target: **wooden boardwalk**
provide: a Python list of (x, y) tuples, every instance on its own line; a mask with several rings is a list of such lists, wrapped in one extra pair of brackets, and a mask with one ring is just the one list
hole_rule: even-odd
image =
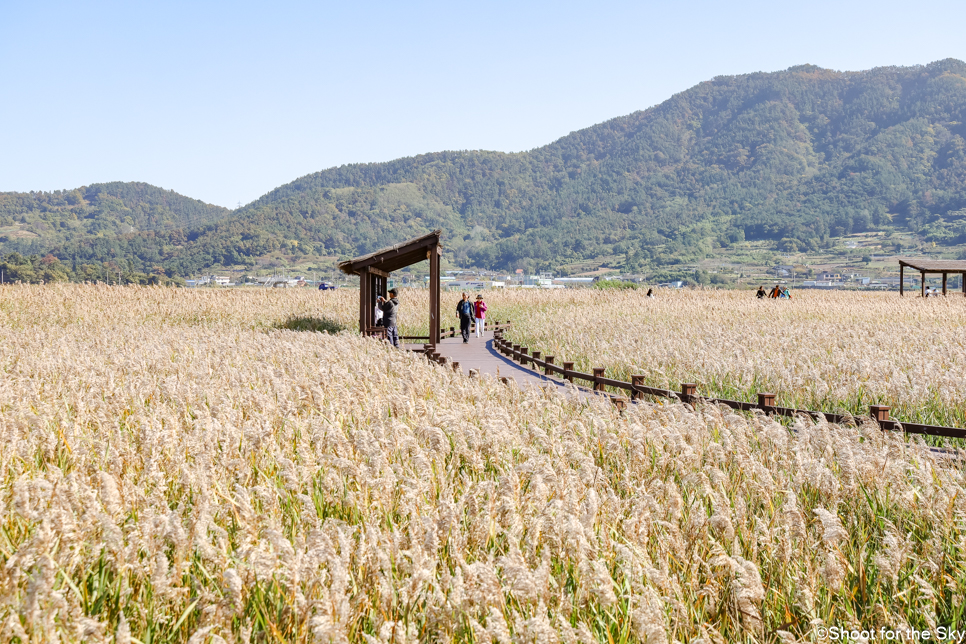
[(511, 379), (521, 386), (533, 385), (539, 387), (554, 386), (564, 390), (566, 382), (561, 380), (545, 377), (538, 371), (514, 362), (497, 351), (493, 344), (493, 331), (485, 331), (483, 338), (477, 338), (472, 333), (468, 344), (463, 344), (461, 337), (442, 339), (436, 350), (450, 361), (459, 362), (462, 372), (468, 375), (471, 369), (478, 370), (480, 375), (488, 374), (494, 377), (505, 377)]

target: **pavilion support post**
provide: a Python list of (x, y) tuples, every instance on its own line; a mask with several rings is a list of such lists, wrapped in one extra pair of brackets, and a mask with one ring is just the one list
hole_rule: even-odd
[[(899, 286), (900, 296), (904, 296), (904, 265), (900, 262), (900, 282)], [(966, 293), (966, 290), (963, 291)]]
[(440, 314), (440, 254), (441, 248), (437, 245), (432, 245), (429, 252), (430, 272), (430, 342), (435, 346), (440, 343), (440, 325), (441, 321)]
[(943, 296), (947, 296), (947, 272), (944, 271), (942, 274), (942, 288)]
[(966, 273), (962, 273), (961, 276), (961, 282), (962, 292), (965, 298), (966, 296)]
[(925, 271), (920, 271), (921, 289), (921, 297), (925, 297), (926, 295), (925, 284)]
[(368, 271), (364, 270), (359, 273), (360, 285), (360, 333), (365, 334), (371, 320), (373, 314), (374, 308), (370, 308), (369, 283), (370, 285), (369, 275)]

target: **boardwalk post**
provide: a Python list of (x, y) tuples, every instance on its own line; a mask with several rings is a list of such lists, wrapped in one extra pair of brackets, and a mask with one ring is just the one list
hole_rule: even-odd
[(540, 360), (542, 352), (534, 350), (532, 353), (531, 367), (538, 368), (536, 362)]
[(520, 348), (520, 352), (519, 361), (521, 365), (527, 365), (529, 361), (528, 354), (529, 348), (525, 346)]
[(460, 362), (456, 361), (451, 362), (454, 372), (459, 372), (460, 370)]
[(551, 365), (554, 365), (555, 356), (546, 356), (545, 359), (546, 366), (545, 369), (545, 375), (548, 376), (552, 375)]
[(604, 390), (604, 385), (598, 381), (602, 378), (605, 372), (605, 368), (595, 367), (592, 369), (594, 378), (593, 390), (603, 392)]
[(573, 381), (573, 376), (569, 372), (573, 371), (574, 362), (568, 361), (563, 361), (564, 374), (564, 378), (572, 383)]
[(759, 407), (775, 407), (776, 394), (772, 393), (761, 392), (757, 394), (758, 404)]
[(697, 385), (694, 383), (681, 383), (681, 396), (682, 402), (686, 402), (691, 403), (696, 396), (696, 389)]
[[(512, 347), (512, 351), (515, 352), (519, 352), (521, 347), (519, 344), (513, 344)], [(511, 353), (511, 359), (515, 357)]]
[[(644, 386), (645, 382), (645, 375), (640, 374), (636, 375), (632, 375), (631, 378), (632, 385), (636, 387)], [(631, 398), (633, 400), (641, 400), (643, 397), (643, 393), (639, 391), (632, 391)]]
[(433, 344), (424, 344), (423, 347), (423, 353), (428, 356), (431, 354), (433, 348)]
[(890, 420), (889, 416), (890, 408), (889, 406), (877, 405), (870, 405), (870, 415), (879, 423)]

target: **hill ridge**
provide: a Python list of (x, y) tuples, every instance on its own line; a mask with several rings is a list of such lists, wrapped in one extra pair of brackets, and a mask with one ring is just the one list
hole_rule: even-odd
[(353, 256), (437, 228), (445, 229), (454, 261), (469, 265), (537, 270), (604, 255), (624, 255), (626, 268), (698, 259), (747, 240), (766, 240), (780, 248), (812, 248), (844, 234), (888, 228), (910, 232), (943, 244), (966, 239), (966, 62), (949, 58), (924, 65), (841, 72), (805, 64), (779, 71), (715, 77), (678, 93), (659, 104), (573, 132), (531, 151), (509, 153), (481, 150), (432, 152), (381, 163), (347, 164), (298, 177), (226, 216), (186, 228), (117, 235), (113, 244), (79, 239), (50, 247), (54, 254), (100, 261), (106, 251), (123, 255), (154, 253), (170, 272), (185, 275), (210, 265), (249, 265), (266, 256)]

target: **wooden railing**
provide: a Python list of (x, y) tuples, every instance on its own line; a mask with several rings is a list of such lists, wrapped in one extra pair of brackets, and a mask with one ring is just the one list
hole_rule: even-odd
[[(522, 365), (538, 371), (542, 369), (545, 376), (552, 377), (558, 376), (568, 381), (580, 380), (589, 382), (593, 390), (609, 397), (620, 408), (625, 408), (629, 398), (607, 393), (606, 387), (629, 392), (631, 402), (641, 400), (645, 395), (674, 399), (691, 404), (701, 401), (724, 405), (736, 410), (749, 411), (757, 409), (769, 414), (790, 417), (805, 415), (812, 418), (821, 416), (831, 423), (851, 422), (854, 416), (776, 406), (775, 402), (776, 394), (763, 392), (757, 394), (757, 403), (699, 396), (695, 383), (682, 383), (680, 392), (643, 385), (646, 375), (631, 375), (631, 382), (607, 378), (603, 367), (593, 368), (591, 374), (574, 370), (574, 362), (562, 361), (558, 364), (555, 356), (544, 356), (541, 351), (531, 351), (529, 347), (515, 344), (503, 338), (503, 329), (496, 329), (494, 337), (494, 346), (501, 353)], [(870, 405), (870, 415), (884, 431), (900, 429), (908, 433), (955, 438), (966, 438), (966, 429), (894, 421), (889, 418), (890, 407), (881, 405)]]

